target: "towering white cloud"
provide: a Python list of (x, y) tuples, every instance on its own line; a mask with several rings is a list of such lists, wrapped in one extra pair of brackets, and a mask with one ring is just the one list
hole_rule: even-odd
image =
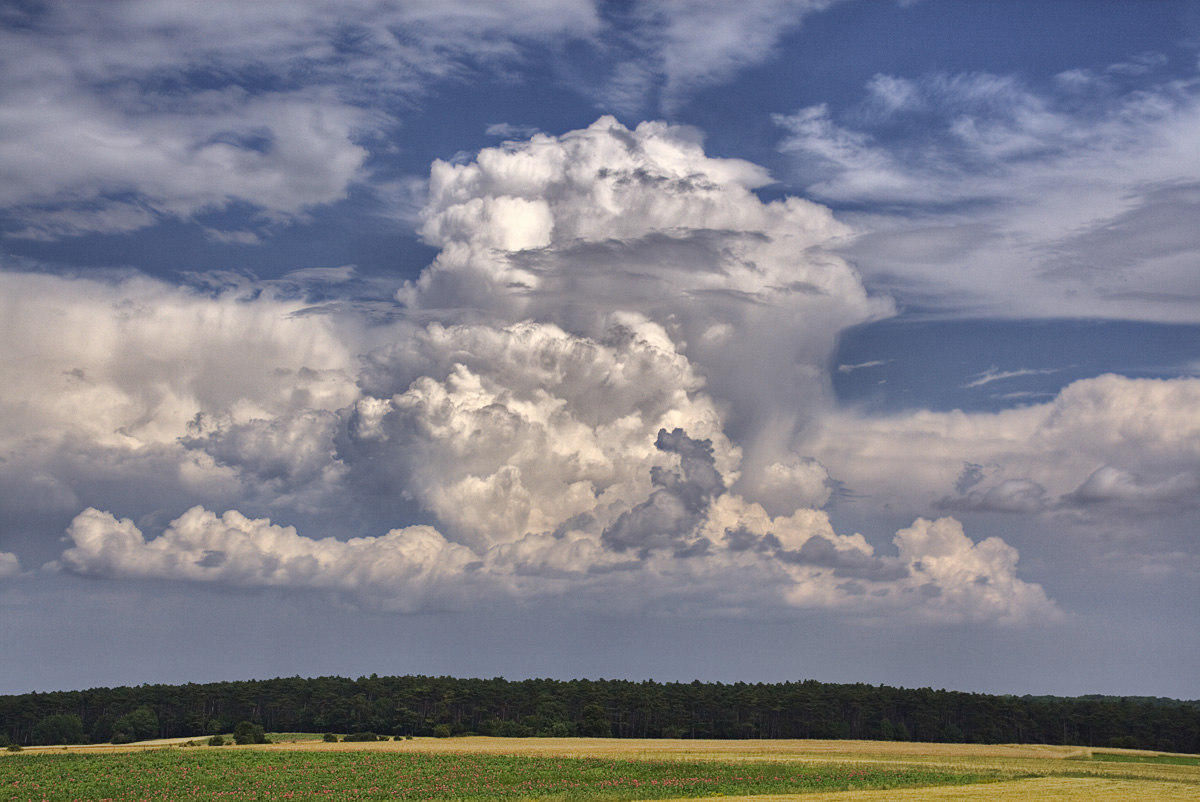
[(714, 439), (723, 475), (735, 477), (740, 454), (723, 434), (721, 416), (688, 361), (676, 351), (660, 327), (634, 315), (615, 315), (601, 340), (569, 335), (555, 325), (527, 322), (505, 327), (432, 325), (407, 340), (370, 354), (361, 382), (365, 393), (348, 412), (346, 440), (341, 453), (352, 471), (383, 472), (434, 514), (457, 540), (479, 547), (516, 540), (527, 532), (553, 531), (577, 516), (591, 516), (601, 525), (646, 495), (651, 468), (663, 460), (653, 444), (660, 429), (685, 428), (697, 436)]
[(694, 130), (647, 122), (630, 131), (608, 117), (586, 129), (485, 150), (470, 164), (434, 163), (422, 235), (442, 253), (400, 297), (412, 309), (465, 309), (503, 320), (531, 319), (552, 322), (572, 332), (600, 337), (612, 309), (635, 312), (656, 322), (706, 381), (707, 392), (729, 406), (727, 429), (745, 450), (741, 489), (758, 499), (782, 505), (781, 492), (793, 485), (802, 501), (821, 497), (812, 487), (814, 475), (791, 449), (809, 410), (828, 404), (827, 364), (839, 330), (890, 313), (890, 301), (869, 297), (852, 267), (828, 251), (849, 232), (826, 208), (794, 197), (765, 204), (752, 191), (770, 179), (761, 168), (743, 161), (707, 157)]
[[(105, 301), (90, 304), (73, 296), (78, 281), (12, 276), (14, 295), (37, 300), (39, 281), (54, 287), (19, 319), (35, 335), (31, 395), (72, 377), (84, 383), (97, 413), (75, 435), (96, 447), (154, 450), (161, 462), (183, 465), (207, 482), (212, 502), (276, 511), (343, 511), (347, 520), (370, 521), (417, 510), (433, 523), (348, 539), (312, 538), (262, 518), (195, 507), (149, 538), (141, 526), (93, 507), (76, 516), (58, 568), (79, 574), (331, 591), (361, 604), (404, 610), (431, 605), (467, 605), (496, 596), (570, 596), (572, 603), (649, 605), (668, 599), (708, 609), (744, 609), (748, 602), (944, 620), (1031, 621), (1059, 615), (1040, 588), (1015, 579), (1016, 552), (996, 539), (974, 544), (953, 520), (921, 521), (895, 535), (895, 554), (879, 554), (863, 534), (839, 535), (819, 508), (831, 497), (831, 476), (823, 465), (794, 447), (829, 405), (827, 366), (837, 331), (889, 311), (888, 303), (868, 298), (852, 268), (826, 251), (845, 231), (824, 208), (796, 199), (763, 204), (751, 191), (768, 177), (751, 163), (708, 158), (693, 132), (656, 123), (629, 130), (605, 117), (586, 130), (484, 150), (472, 164), (435, 164), (422, 232), (441, 254), (400, 296), (415, 318), (441, 317), (442, 322), (364, 327), (342, 313), (312, 314), (276, 293), (200, 295), (140, 281), (86, 287)], [(53, 294), (76, 330), (91, 320), (94, 351), (57, 347), (39, 327)], [(70, 416), (53, 407), (23, 420), (42, 431)], [(157, 391), (139, 407), (129, 395), (148, 386)]]

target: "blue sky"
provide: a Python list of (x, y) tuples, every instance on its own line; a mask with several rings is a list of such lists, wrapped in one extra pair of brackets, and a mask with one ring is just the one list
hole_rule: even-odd
[(1189, 632), (1200, 603), (1200, 278), (1200, 12), (1192, 3), (763, 0), (759, 2), (296, 2), (287, 4), (122, 0), (100, 6), (55, 1), (8, 3), (0, 13), (0, 621), (7, 654), (0, 692), (285, 675), (388, 673), (739, 680), (827, 679), (1011, 693), (1198, 695)]

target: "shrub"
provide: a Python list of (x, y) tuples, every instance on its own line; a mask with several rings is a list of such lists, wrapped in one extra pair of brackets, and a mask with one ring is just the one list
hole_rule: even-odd
[(219, 734), (214, 734), (209, 738), (207, 742), (209, 746), (224, 746), (226, 742), (223, 736)]
[(360, 732), (346, 735), (342, 740), (345, 742), (374, 742), (382, 739), (376, 733), (370, 732)]
[(262, 744), (267, 742), (263, 727), (248, 721), (241, 721), (234, 729), (233, 735), (235, 743), (239, 745), (256, 744)]
[(159, 724), (157, 717), (149, 707), (144, 706), (119, 718), (112, 725), (112, 735), (111, 742), (115, 744), (128, 743), (145, 740), (153, 738), (158, 734)]
[(339, 741), (338, 736), (331, 732), (326, 732), (323, 736), (323, 741), (329, 743), (335, 743)]
[(445, 724), (438, 724), (433, 729), (433, 736), (439, 738), (447, 738), (452, 735), (449, 725)]
[(22, 747), (19, 745), (14, 743), (10, 743), (9, 745), (5, 747), (6, 751), (13, 752), (18, 752), (22, 751)]

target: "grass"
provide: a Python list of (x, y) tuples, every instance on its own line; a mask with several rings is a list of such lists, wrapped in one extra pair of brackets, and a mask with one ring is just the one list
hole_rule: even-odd
[(1200, 766), (1200, 756), (1194, 756), (1163, 754), (1111, 753), (1098, 752), (1092, 755), (1093, 760), (1108, 762), (1135, 763), (1146, 763), (1168, 765)]
[(192, 799), (254, 800), (323, 798), (428, 802), (622, 802), (723, 796), (721, 802), (916, 802), (920, 800), (1030, 802), (1049, 798), (1066, 802), (1123, 802), (1127, 800), (1200, 801), (1200, 757), (1131, 751), (1020, 745), (997, 746), (837, 741), (642, 741), (603, 739), (535, 739), (463, 738), (324, 744), (319, 735), (275, 733), (268, 747), (121, 747), (122, 754), (56, 747), (0, 756), (0, 801)]

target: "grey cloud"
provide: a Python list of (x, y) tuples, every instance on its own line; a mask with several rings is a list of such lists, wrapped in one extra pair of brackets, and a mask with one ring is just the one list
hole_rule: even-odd
[(1097, 222), (1086, 230), (1048, 245), (1052, 256), (1042, 264), (1042, 275), (1049, 279), (1062, 280), (1098, 272), (1111, 274), (1140, 267), (1150, 260), (1187, 258), (1193, 264), (1200, 251), (1200, 227), (1195, 224), (1200, 218), (1200, 181), (1181, 181), (1145, 188), (1133, 193), (1132, 208), (1109, 219)]
[(770, 535), (763, 537), (752, 532), (744, 526), (726, 529), (724, 535), (724, 546), (731, 551), (736, 552), (751, 550), (763, 551), (770, 547), (778, 548), (779, 544), (777, 539)]
[(620, 515), (612, 525), (602, 533), (602, 541), (615, 551), (622, 552), (632, 548), (644, 555), (657, 548), (672, 548), (683, 555), (698, 545), (690, 540), (703, 521), (714, 497), (725, 490), (724, 483), (715, 465), (711, 440), (693, 440), (680, 428), (670, 431), (660, 430), (655, 445), (660, 451), (678, 454), (680, 470), (668, 469), (656, 466), (651, 469), (651, 481), (655, 489), (647, 500)]
[(964, 493), (981, 482), (984, 478), (983, 467), (981, 464), (967, 462), (963, 464), (963, 468), (961, 473), (955, 484), (955, 490), (960, 494)]
[(217, 427), (205, 435), (182, 438), (180, 442), (189, 449), (202, 450), (222, 464), (235, 468), (247, 479), (259, 485), (269, 482), (272, 492), (288, 492), (321, 480), (339, 467), (335, 457), (335, 436), (341, 425), (340, 415), (332, 411), (305, 409), (293, 415), (267, 420), (260, 419)]
[(195, 564), (199, 567), (206, 568), (215, 568), (219, 567), (226, 562), (227, 556), (225, 552), (220, 550), (205, 550), (200, 559), (196, 560)]
[(801, 565), (811, 565), (833, 569), (835, 576), (876, 581), (886, 581), (902, 579), (909, 576), (909, 568), (893, 558), (878, 558), (854, 548), (840, 549), (829, 539), (820, 535), (813, 535), (797, 550), (777, 550), (777, 557), (785, 562)]
[[(1038, 512), (1047, 508), (1051, 502), (1044, 487), (1029, 479), (1007, 479), (994, 486), (969, 490), (959, 489), (959, 495), (943, 497), (934, 503), (935, 508), (943, 510), (1024, 513)], [(983, 478), (972, 475), (971, 478), (976, 485)], [(956, 490), (962, 485), (965, 477), (960, 477)], [(966, 487), (976, 486), (972, 484)]]
[(1073, 492), (1062, 498), (1065, 503), (1076, 505), (1153, 503), (1181, 507), (1194, 507), (1200, 504), (1200, 470), (1187, 471), (1155, 480), (1148, 480), (1133, 472), (1114, 465), (1105, 465), (1094, 472)]

